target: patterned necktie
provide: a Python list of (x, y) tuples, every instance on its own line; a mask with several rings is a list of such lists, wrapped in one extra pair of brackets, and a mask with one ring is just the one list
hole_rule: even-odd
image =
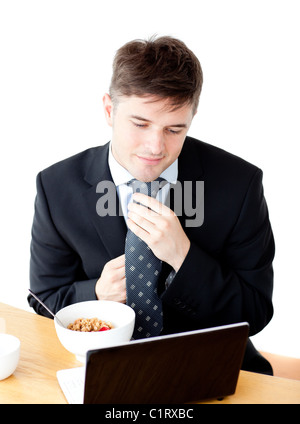
[[(125, 246), (125, 268), (126, 278), (127, 304), (133, 308), (136, 313), (136, 318), (135, 329), (133, 335), (133, 339), (137, 339), (159, 335), (162, 330), (163, 321), (162, 306), (161, 301), (157, 294), (157, 285), (158, 279), (161, 269), (162, 263), (153, 253), (147, 244), (138, 237), (130, 230), (128, 230)], [(133, 193), (138, 191), (151, 197), (155, 197), (164, 180), (160, 179), (153, 182), (144, 183), (134, 179), (127, 184), (133, 187)]]

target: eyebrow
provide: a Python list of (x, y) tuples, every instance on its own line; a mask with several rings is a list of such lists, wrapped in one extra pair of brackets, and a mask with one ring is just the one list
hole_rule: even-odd
[[(131, 115), (130, 118), (145, 122), (149, 123), (153, 123), (154, 122), (150, 120), (137, 115)], [(175, 124), (173, 125), (167, 125), (167, 127), (186, 128), (187, 128), (187, 125), (185, 124)]]

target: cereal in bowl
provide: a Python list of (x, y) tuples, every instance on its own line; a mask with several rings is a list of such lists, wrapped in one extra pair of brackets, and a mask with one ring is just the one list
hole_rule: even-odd
[(109, 322), (101, 320), (97, 318), (79, 318), (74, 321), (74, 323), (70, 323), (67, 328), (74, 331), (87, 332), (96, 332), (110, 330), (113, 328), (112, 324)]

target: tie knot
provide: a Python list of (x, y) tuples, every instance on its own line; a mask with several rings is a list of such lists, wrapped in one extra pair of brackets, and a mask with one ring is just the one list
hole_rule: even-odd
[(128, 185), (132, 187), (133, 191), (133, 193), (139, 192), (155, 198), (159, 190), (166, 184), (167, 184), (167, 181), (162, 178), (158, 178), (157, 180), (149, 182), (142, 182), (138, 180), (134, 179), (128, 182)]

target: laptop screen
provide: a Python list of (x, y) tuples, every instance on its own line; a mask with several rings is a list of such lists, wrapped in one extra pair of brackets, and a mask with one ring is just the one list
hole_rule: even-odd
[(84, 403), (102, 403), (106, 404), (115, 403), (177, 403), (190, 402), (208, 398), (226, 396), (234, 393), (245, 350), (248, 334), (248, 323), (240, 323), (231, 325), (165, 336), (156, 337), (129, 342), (118, 346), (90, 351), (87, 354)]

